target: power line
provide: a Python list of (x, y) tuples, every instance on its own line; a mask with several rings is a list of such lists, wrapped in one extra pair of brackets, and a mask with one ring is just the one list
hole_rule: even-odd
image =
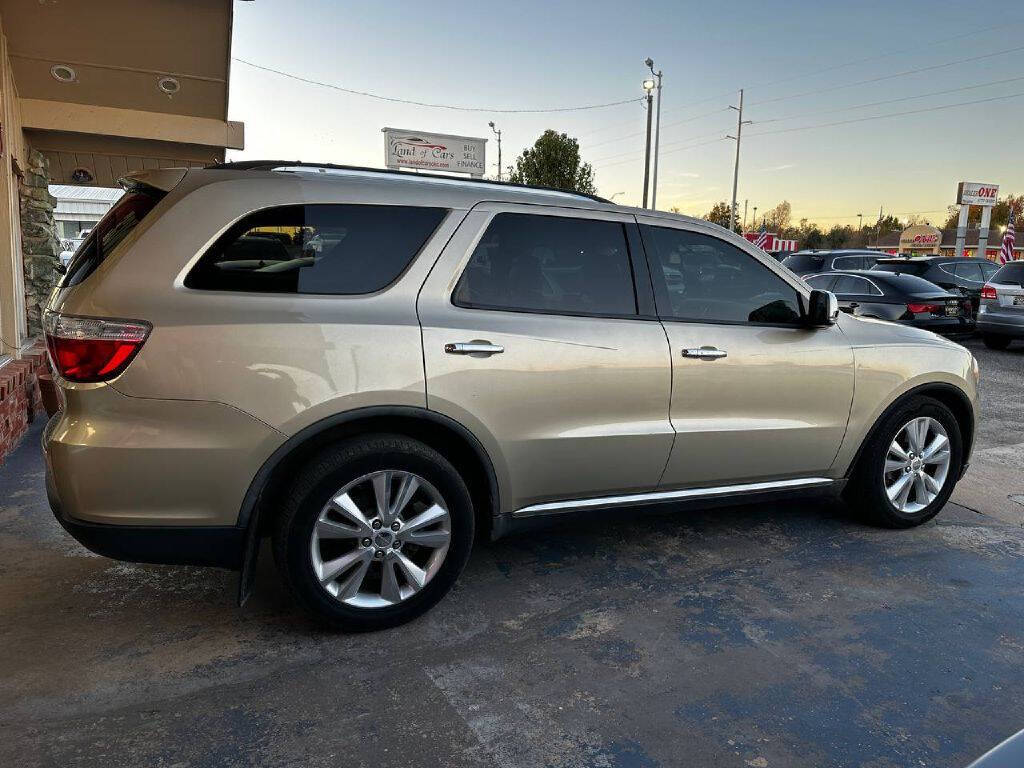
[(1023, 22), (1017, 21), (1011, 21), (964, 33), (930, 42), (925, 45), (913, 48), (877, 54), (861, 59), (853, 60), (823, 68), (819, 68), (805, 73), (787, 77), (765, 83), (759, 83), (748, 87), (752, 89), (765, 88), (775, 85), (825, 73), (862, 63), (874, 62), (880, 59), (904, 55), (917, 50), (930, 50), (939, 45), (997, 29), (1003, 29), (1009, 26), (1018, 25)]
[(794, 119), (801, 117), (831, 114), (858, 109), (930, 97), (940, 95), (1013, 82), (1024, 80), (1024, 76), (993, 81), (909, 96), (902, 96), (898, 98), (848, 106), (826, 111), (815, 111), (755, 121), (759, 125)]
[[(670, 150), (660, 154), (664, 155), (687, 150), (726, 140), (724, 136), (711, 140)], [(606, 168), (637, 161), (637, 157), (631, 157), (611, 163), (605, 163), (599, 167)], [(601, 161), (594, 161), (594, 164)]]
[(638, 97), (598, 104), (556, 108), (539, 108), (521, 109), (459, 106), (424, 102), (382, 95), (343, 87), (335, 84), (312, 79), (262, 65), (234, 56), (233, 60), (262, 71), (270, 72), (289, 79), (334, 90), (352, 95), (365, 97), (387, 102), (466, 112), (509, 113), (559, 113), (607, 108), (640, 101), (642, 97)]
[[(700, 119), (716, 115), (729, 110), (728, 106), (719, 109), (663, 125), (662, 130), (671, 127), (687, 123), (693, 122)], [(593, 144), (587, 145), (585, 149), (592, 149), (596, 147), (644, 135), (642, 131), (615, 138), (606, 140)]]
[(828, 87), (754, 102), (750, 105), (757, 105), (771, 103), (858, 86), (906, 76), (922, 72), (940, 69), (1024, 50), (1024, 45), (1012, 48), (952, 61), (880, 76), (864, 80), (843, 84)]
[(793, 132), (856, 123), (907, 115), (931, 112), (965, 106), (1004, 100), (1024, 96), (1024, 92), (1007, 95), (937, 106), (867, 117), (789, 128), (751, 133), (750, 136), (761, 136)]
[[(663, 144), (661, 148), (675, 146), (714, 136), (721, 136), (722, 132), (728, 129), (723, 129), (715, 132), (685, 138)], [(593, 162), (601, 162), (606, 160), (613, 159), (627, 155), (634, 155), (638, 154), (639, 150), (629, 150), (595, 159)], [(660, 153), (665, 155), (665, 152)]]

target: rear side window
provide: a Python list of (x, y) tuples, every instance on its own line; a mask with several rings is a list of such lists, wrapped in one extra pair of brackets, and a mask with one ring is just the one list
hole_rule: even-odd
[(836, 274), (830, 273), (823, 273), (812, 275), (806, 278), (806, 282), (813, 288), (820, 290), (832, 290), (837, 278)]
[(79, 284), (95, 271), (105, 259), (132, 231), (166, 194), (158, 190), (148, 189), (144, 191), (132, 191), (122, 196), (94, 227), (79, 247), (69, 264), (67, 272), (60, 283), (60, 288), (68, 288)]
[(797, 253), (785, 258), (781, 263), (788, 268), (799, 275), (804, 273), (816, 271), (821, 269), (824, 263), (824, 257), (819, 255)]
[(250, 214), (234, 225), (207, 251), (186, 278), (185, 287), (205, 290), (344, 295), (372, 293), (388, 286), (406, 269), (443, 219), (447, 210), (437, 208), (331, 204), (274, 207)]
[(575, 315), (630, 316), (637, 314), (637, 308), (628, 248), (623, 224), (615, 222), (564, 217), (506, 213), (495, 216), (473, 253), (453, 295), (453, 303), (461, 307)]
[(990, 282), (1004, 284), (1016, 284), (1024, 287), (1024, 262), (1013, 262), (1000, 267), (990, 279)]
[(838, 257), (833, 260), (832, 269), (837, 270), (853, 270), (865, 268), (864, 258), (859, 256), (849, 256), (847, 257)]
[(954, 265), (955, 275), (962, 279), (974, 282), (983, 282), (984, 276), (979, 263), (975, 262), (967, 262), (963, 263), (958, 263)]
[(913, 262), (909, 260), (896, 263), (879, 262), (872, 269), (886, 272), (908, 274), (920, 276), (926, 273), (930, 267), (929, 263), (925, 262)]

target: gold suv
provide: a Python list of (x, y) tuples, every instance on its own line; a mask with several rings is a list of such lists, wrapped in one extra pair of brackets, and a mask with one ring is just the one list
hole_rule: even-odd
[(977, 404), (978, 364), (964, 348), (925, 331), (838, 313), (833, 295), (815, 290), (743, 239), (710, 223), (554, 190), (362, 169), (250, 161), (195, 170), (157, 170), (126, 178), (126, 193), (81, 245), (47, 308), (44, 330), (64, 401), (44, 433), (48, 485), (53, 512), (72, 536), (97, 553), (132, 561), (213, 565), (241, 570), (240, 597), (245, 599), (261, 538), (269, 535), (282, 576), (299, 603), (334, 627), (368, 629), (398, 624), (426, 611), (448, 591), (466, 563), (474, 537), (497, 538), (532, 518), (664, 502), (683, 506), (840, 491), (883, 524), (897, 528), (920, 524), (938, 513), (969, 461)]

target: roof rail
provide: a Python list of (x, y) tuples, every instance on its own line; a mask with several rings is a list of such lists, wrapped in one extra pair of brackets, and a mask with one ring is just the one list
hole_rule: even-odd
[(490, 185), (518, 189), (554, 192), (577, 196), (601, 203), (614, 204), (609, 200), (596, 195), (544, 186), (522, 184), (500, 181), (435, 173), (421, 174), (409, 171), (327, 163), (319, 163), (296, 161), (255, 160), (217, 163), (206, 165), (205, 169), (224, 170), (273, 170), (279, 168), (301, 167), (306, 168), (378, 173), (384, 175), (391, 175), (423, 180), (425, 178), (438, 178), (477, 184)]

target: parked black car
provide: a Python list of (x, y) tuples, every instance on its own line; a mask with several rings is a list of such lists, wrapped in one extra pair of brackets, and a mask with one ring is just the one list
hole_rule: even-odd
[(781, 260), (781, 263), (801, 277), (813, 274), (843, 270), (849, 270), (870, 269), (882, 254), (875, 251), (856, 249), (841, 249), (839, 250), (807, 250), (794, 253)]
[(948, 290), (961, 293), (971, 299), (973, 314), (977, 314), (983, 285), (998, 271), (999, 266), (988, 260), (980, 257), (964, 258), (935, 256), (923, 257), (890, 257), (880, 258), (872, 269), (874, 270), (913, 275), (928, 281)]
[(923, 279), (907, 274), (871, 270), (825, 273), (806, 277), (806, 282), (814, 288), (832, 291), (839, 301), (840, 309), (855, 315), (893, 321), (933, 331), (947, 336), (966, 337), (976, 330), (969, 299), (961, 295), (949, 292)]

